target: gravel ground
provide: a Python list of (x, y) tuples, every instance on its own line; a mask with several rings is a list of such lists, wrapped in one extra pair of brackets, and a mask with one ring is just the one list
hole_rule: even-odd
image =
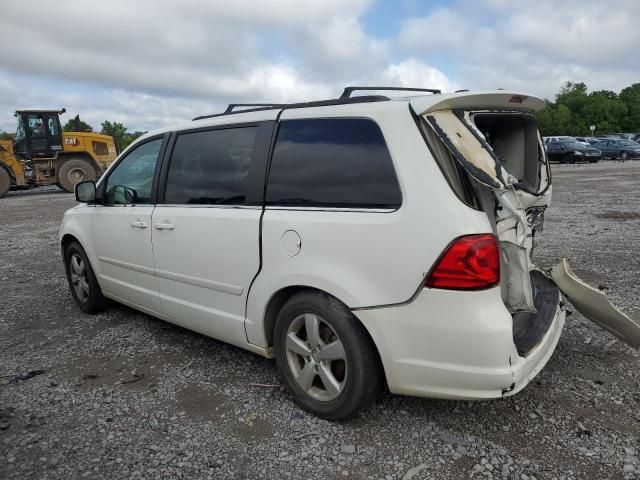
[[(554, 356), (533, 383), (513, 398), (482, 402), (456, 402), (384, 395), (373, 409), (346, 423), (329, 423), (300, 411), (277, 383), (274, 362), (119, 306), (97, 316), (84, 315), (75, 307), (65, 282), (56, 235), (63, 212), (75, 203), (71, 195), (49, 191), (36, 195), (14, 192), (0, 203), (0, 479), (148, 478), (262, 478), (451, 479), (474, 478), (529, 479), (640, 478), (640, 355), (573, 311)], [(640, 270), (640, 162), (603, 162), (593, 165), (554, 166), (554, 198), (536, 254), (541, 265), (549, 266), (564, 255), (570, 258), (576, 271), (586, 280), (609, 289), (608, 294), (626, 313), (640, 317), (640, 300), (637, 281)]]

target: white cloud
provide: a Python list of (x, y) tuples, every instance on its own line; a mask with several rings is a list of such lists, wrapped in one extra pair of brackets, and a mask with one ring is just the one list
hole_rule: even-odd
[(439, 70), (428, 65), (414, 58), (410, 58), (398, 63), (389, 65), (382, 75), (381, 79), (381, 83), (388, 85), (395, 85), (403, 87), (430, 88), (439, 89), (443, 91), (454, 91), (459, 87), (446, 77), (446, 75)]
[[(96, 0), (29, 3), (22, 0), (3, 0), (0, 25), (0, 129), (13, 129), (13, 110), (19, 106), (67, 107), (70, 112), (78, 112), (95, 126), (105, 119), (121, 121), (133, 129), (147, 129), (223, 109), (227, 103), (304, 101), (336, 96), (348, 84), (384, 84), (452, 90), (459, 88), (516, 88), (551, 97), (565, 80), (585, 81), (592, 88), (620, 89), (640, 79), (640, 58), (636, 51), (640, 41), (640, 30), (636, 25), (640, 12), (638, 0), (583, 1), (569, 0), (561, 4), (547, 0), (455, 0), (448, 6), (425, 10), (424, 5), (405, 0), (400, 7), (388, 10), (400, 16), (388, 19), (388, 25), (400, 25), (398, 33), (391, 30), (376, 36), (366, 14), (383, 0), (210, 0), (100, 1)], [(402, 12), (422, 12), (420, 17), (401, 19)]]
[(482, 2), (466, 3), (452, 7), (436, 9), (425, 16), (406, 20), (400, 29), (397, 45), (401, 53), (428, 59), (439, 54), (454, 60), (459, 83), (468, 88), (516, 88), (551, 97), (556, 93), (563, 82), (568, 80), (585, 81), (590, 88), (618, 90), (638, 81), (640, 77), (640, 58), (637, 54), (637, 47), (640, 43), (640, 31), (637, 27), (637, 19), (640, 15), (640, 3), (635, 0), (614, 0), (607, 2), (568, 1), (561, 3), (549, 0), (533, 2), (523, 1), (486, 0)]

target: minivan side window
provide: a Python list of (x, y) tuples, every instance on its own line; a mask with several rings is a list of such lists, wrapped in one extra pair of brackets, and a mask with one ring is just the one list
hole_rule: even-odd
[(164, 204), (212, 204), (243, 205), (245, 201), (248, 174), (258, 127), (236, 127), (179, 134), (169, 164)]
[(107, 204), (151, 204), (151, 197), (154, 173), (163, 139), (159, 138), (140, 145), (131, 151), (123, 160), (118, 163), (110, 173), (105, 188)]
[(398, 208), (403, 200), (391, 157), (380, 129), (373, 120), (361, 118), (319, 118), (315, 119), (285, 120), (281, 122), (269, 172), (266, 200), (268, 205), (349, 208)]

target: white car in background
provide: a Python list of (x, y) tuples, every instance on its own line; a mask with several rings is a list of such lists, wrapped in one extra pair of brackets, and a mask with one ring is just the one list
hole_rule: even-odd
[(590, 146), (590, 144), (585, 137), (562, 136), (554, 136), (550, 137), (543, 137), (543, 142), (544, 140), (545, 145), (552, 142), (571, 141), (576, 142), (582, 144), (586, 146)]
[(353, 97), (351, 87), (338, 99), (289, 105), (230, 106), (226, 112), (146, 134), (128, 148), (96, 184), (86, 181), (76, 187), (76, 198), (82, 203), (66, 212), (59, 233), (71, 293), (81, 310), (91, 314), (104, 308), (108, 299), (274, 359), (287, 390), (302, 407), (326, 419), (345, 419), (369, 405), (386, 384), (392, 393), (458, 399), (486, 399), (513, 395), (526, 386), (552, 356), (566, 318), (560, 288), (583, 313), (637, 347), (640, 343), (640, 327), (608, 303), (602, 294), (575, 278), (565, 260), (553, 269), (551, 278), (537, 268), (530, 256), (551, 197), (551, 175), (533, 114), (545, 101), (527, 94), (503, 91), (442, 93), (417, 89), (417, 95), (391, 99), (381, 95)]

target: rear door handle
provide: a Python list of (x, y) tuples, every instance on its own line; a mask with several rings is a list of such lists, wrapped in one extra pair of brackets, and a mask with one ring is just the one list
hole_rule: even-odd
[(171, 230), (175, 229), (175, 225), (169, 222), (164, 222), (166, 223), (154, 223), (153, 225), (155, 229), (160, 230)]
[(143, 229), (148, 227), (147, 223), (139, 220), (135, 220), (137, 221), (131, 221), (130, 223), (131, 227), (135, 228), (139, 228)]

